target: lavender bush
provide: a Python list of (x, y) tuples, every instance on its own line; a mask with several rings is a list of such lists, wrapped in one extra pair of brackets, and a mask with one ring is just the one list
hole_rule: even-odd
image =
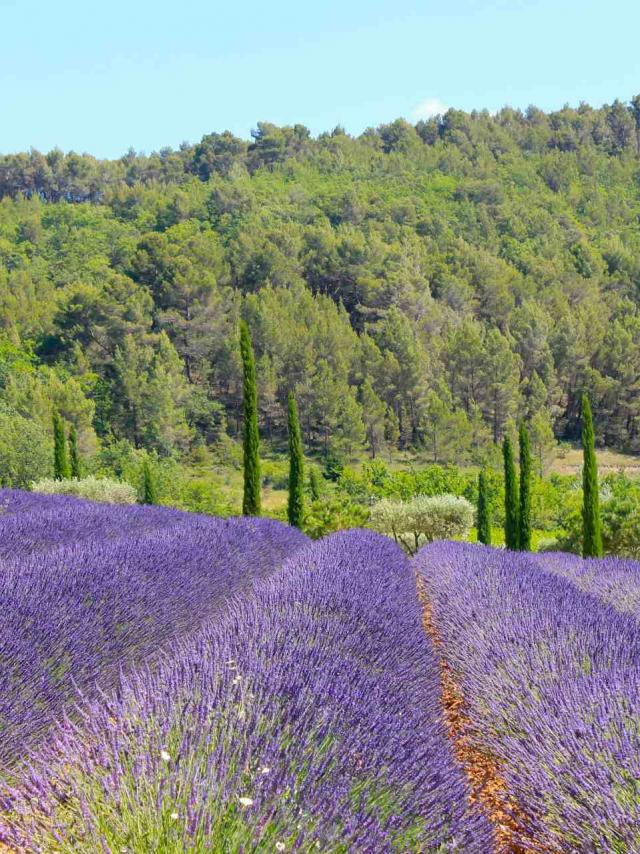
[(16, 490), (0, 489), (0, 558), (14, 558), (18, 560), (32, 552), (40, 552), (53, 548), (79, 545), (83, 540), (114, 539), (171, 527), (177, 524), (186, 524), (190, 515), (167, 508), (139, 506), (123, 507), (102, 505), (68, 496), (53, 496)]
[(303, 535), (272, 520), (216, 519), (157, 508), (103, 506), (68, 498), (26, 496), (4, 492), (1, 498), (7, 509), (0, 520), (1, 555), (15, 555), (0, 562), (0, 761), (6, 764), (19, 760), (27, 747), (42, 739), (51, 725), (80, 693), (95, 695), (97, 685), (105, 689), (114, 685), (120, 674), (200, 626), (203, 621), (220, 611), (234, 594), (248, 589), (255, 580), (269, 574), (290, 554), (307, 541)]
[(640, 563), (632, 560), (609, 557), (601, 559), (583, 559), (575, 555), (559, 553), (542, 553), (535, 556), (536, 561), (544, 569), (570, 581), (581, 590), (596, 596), (620, 612), (631, 614), (640, 620)]
[(485, 819), (470, 806), (465, 778), (456, 763), (442, 723), (438, 666), (433, 648), (422, 630), (413, 574), (406, 558), (394, 543), (369, 531), (339, 533), (298, 551), (279, 574), (257, 584), (252, 595), (236, 599), (230, 612), (180, 644), (171, 660), (152, 671), (140, 670), (125, 678), (117, 695), (85, 706), (82, 728), (66, 723), (2, 794), (5, 840), (28, 852), (224, 852), (320, 851), (325, 852), (459, 852), (485, 854), (492, 849), (492, 833)]
[[(424, 578), (433, 604), (435, 621), (443, 641), (443, 650), (468, 703), (478, 746), (497, 756), (509, 787), (526, 815), (521, 830), (544, 850), (559, 852), (637, 852), (640, 848), (640, 628), (635, 618), (619, 613), (602, 600), (579, 590), (574, 583), (544, 570), (536, 558), (466, 544), (438, 543), (421, 550), (413, 565)], [(571, 556), (566, 564), (576, 567)]]

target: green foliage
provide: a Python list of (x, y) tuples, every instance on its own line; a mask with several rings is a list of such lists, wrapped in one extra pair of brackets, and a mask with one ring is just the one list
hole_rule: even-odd
[(520, 467), (519, 494), (518, 527), (518, 548), (522, 551), (531, 551), (532, 520), (531, 513), (532, 465), (531, 446), (529, 432), (523, 421), (519, 429), (519, 445)]
[(477, 538), (479, 542), (487, 545), (491, 545), (491, 526), (492, 522), (491, 517), (491, 507), (486, 474), (484, 470), (479, 473), (478, 480), (477, 526)]
[(370, 524), (376, 531), (390, 535), (411, 554), (415, 554), (423, 543), (441, 539), (463, 538), (467, 536), (473, 523), (473, 506), (464, 498), (447, 494), (430, 496), (420, 495), (408, 501), (382, 499), (371, 507)]
[(318, 502), (321, 498), (323, 492), (322, 477), (316, 465), (312, 465), (308, 467), (308, 484), (309, 494), (312, 502)]
[(289, 459), (276, 458), (261, 459), (261, 473), (263, 485), (268, 486), (276, 490), (288, 490), (289, 480)]
[(541, 530), (552, 531), (560, 527), (564, 527), (563, 522), (566, 509), (571, 503), (573, 497), (580, 492), (578, 480), (575, 476), (554, 474), (546, 478), (536, 477), (532, 478), (531, 507), (532, 527)]
[(244, 487), (242, 511), (244, 515), (260, 516), (261, 511), (261, 486), (260, 469), (256, 371), (254, 354), (250, 331), (245, 321), (240, 322), (240, 343), (243, 367), (243, 413)]
[(56, 494), (69, 495), (89, 500), (100, 502), (122, 504), (132, 504), (137, 502), (136, 490), (128, 483), (91, 476), (82, 479), (68, 478), (63, 480), (53, 479), (43, 479), (32, 484), (33, 491), (45, 494)]
[(81, 469), (80, 454), (78, 444), (78, 437), (75, 425), (71, 425), (68, 436), (69, 460), (70, 475), (72, 478), (79, 479), (81, 478)]
[(153, 505), (158, 503), (157, 489), (153, 472), (148, 460), (145, 460), (143, 467), (143, 485), (142, 504)]
[[(621, 473), (608, 473), (602, 480), (599, 499), (600, 505), (601, 528), (603, 553), (636, 559), (640, 558), (640, 482)], [(583, 499), (581, 485), (577, 482), (574, 488), (565, 492), (561, 508), (557, 516), (558, 522), (561, 532), (558, 538), (558, 548), (580, 554), (583, 550)]]
[(36, 423), (14, 412), (0, 408), (0, 482), (3, 487), (28, 488), (33, 481), (53, 475), (53, 443), (49, 432)]
[(67, 452), (67, 448), (64, 424), (62, 418), (58, 412), (54, 412), (53, 419), (54, 459), (54, 478), (58, 480), (68, 479), (71, 475)]
[(290, 392), (288, 402), (289, 459), (288, 509), (288, 520), (290, 525), (301, 528), (303, 524), (304, 512), (304, 459), (301, 434), (296, 402), (294, 395)]
[[(640, 260), (637, 99), (596, 108), (464, 113), (458, 110), (414, 126), (401, 119), (352, 137), (339, 130), (313, 138), (305, 127), (260, 123), (250, 142), (226, 133), (208, 133), (196, 145), (103, 161), (87, 155), (31, 152), (0, 156), (0, 406), (50, 431), (53, 410), (76, 427), (84, 472), (102, 465), (102, 450), (124, 441), (151, 456), (161, 501), (187, 501), (189, 491), (200, 506), (230, 507), (223, 480), (197, 460), (223, 459), (233, 480), (243, 429), (243, 358), (237, 342), (240, 316), (252, 327), (259, 392), (257, 415), (261, 434), (278, 453), (286, 445), (289, 389), (295, 394), (308, 451), (325, 459), (326, 476), (366, 505), (377, 498), (448, 492), (475, 500), (477, 477), (404, 472), (383, 485), (363, 481), (349, 471), (365, 449), (374, 461), (418, 454), (446, 471), (456, 464), (498, 469), (500, 441), (516, 422), (527, 421), (532, 459), (531, 524), (552, 530), (559, 488), (543, 480), (558, 440), (575, 444), (580, 438), (580, 398), (575, 389), (587, 390), (596, 412), (595, 430), (604, 445), (640, 452), (640, 409), (634, 368), (640, 361)], [(495, 522), (503, 521), (502, 488), (488, 475)], [(142, 470), (136, 457), (135, 484), (141, 489)], [(163, 478), (172, 469), (176, 486)]]
[[(203, 465), (188, 465), (185, 461), (172, 457), (160, 457), (157, 453), (134, 448), (126, 439), (105, 444), (91, 461), (93, 474), (98, 477), (125, 481), (133, 485), (140, 501), (144, 496), (144, 470), (146, 465), (150, 469), (156, 490), (157, 503), (195, 512), (226, 516), (239, 512), (241, 477), (237, 477), (237, 492), (230, 501), (225, 492), (225, 487), (234, 468), (224, 467), (220, 473), (215, 461), (209, 460)], [(241, 460), (241, 449), (224, 447), (225, 463), (231, 451), (239, 451)]]
[(336, 531), (358, 527), (363, 527), (369, 519), (369, 509), (336, 495), (331, 495), (311, 503), (307, 508), (303, 529), (311, 538), (316, 539), (320, 538)]
[(627, 478), (624, 474), (606, 476), (603, 483), (604, 499), (601, 507), (603, 552), (639, 560), (640, 556), (640, 484)]
[(595, 453), (595, 440), (591, 408), (588, 396), (584, 394), (582, 398), (582, 440), (584, 461), (583, 466), (583, 525), (582, 552), (584, 557), (602, 557), (603, 550), (599, 501), (597, 464)]
[(390, 471), (383, 461), (377, 459), (363, 463), (359, 472), (349, 467), (344, 468), (338, 482), (338, 488), (355, 499), (366, 503), (370, 503), (382, 497), (396, 498), (406, 500), (419, 495), (438, 495), (447, 493), (460, 496), (465, 496), (471, 500), (476, 500), (475, 492), (476, 478), (471, 472), (466, 472), (454, 465), (441, 466), (432, 464), (406, 471)]
[(340, 480), (344, 472), (345, 468), (344, 460), (342, 456), (332, 451), (327, 453), (324, 459), (324, 475), (329, 481), (336, 482)]
[(503, 442), (504, 478), (505, 488), (505, 514), (504, 527), (506, 548), (513, 550), (518, 549), (518, 513), (519, 507), (518, 486), (512, 446), (510, 437), (505, 435)]

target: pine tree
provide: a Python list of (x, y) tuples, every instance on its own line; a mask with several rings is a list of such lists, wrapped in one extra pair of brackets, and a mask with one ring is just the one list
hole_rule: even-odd
[(520, 425), (519, 436), (520, 470), (520, 493), (518, 523), (518, 548), (522, 551), (531, 551), (531, 489), (532, 463), (530, 439), (528, 430), (524, 422)]
[(143, 467), (143, 496), (142, 503), (148, 505), (154, 505), (158, 503), (157, 491), (155, 479), (153, 472), (149, 464), (148, 460), (145, 460)]
[(481, 470), (478, 480), (478, 508), (477, 512), (478, 516), (477, 528), (478, 536), (478, 541), (486, 545), (491, 545), (491, 510), (490, 501), (488, 493), (488, 486), (485, 472)]
[(595, 442), (591, 407), (588, 397), (585, 393), (582, 398), (582, 433), (583, 455), (583, 557), (601, 557), (603, 553), (601, 526), (599, 506), (599, 495), (597, 465), (595, 453)]
[(304, 460), (301, 433), (296, 403), (294, 395), (290, 392), (288, 402), (289, 463), (288, 521), (290, 525), (301, 528), (303, 523), (304, 507)]
[(261, 512), (261, 486), (259, 452), (258, 410), (257, 401), (257, 387), (255, 359), (250, 332), (246, 322), (240, 321), (240, 342), (243, 367), (243, 414), (244, 490), (242, 511), (244, 515), (259, 516)]
[(68, 436), (69, 454), (70, 474), (72, 478), (81, 479), (81, 471), (77, 432), (75, 425), (71, 425)]
[(53, 417), (54, 449), (54, 479), (59, 480), (68, 479), (70, 476), (70, 471), (67, 452), (65, 432), (63, 420), (58, 412), (54, 412)]
[(508, 549), (517, 550), (518, 546), (518, 487), (511, 440), (506, 435), (503, 442), (504, 473), (505, 487), (505, 544)]

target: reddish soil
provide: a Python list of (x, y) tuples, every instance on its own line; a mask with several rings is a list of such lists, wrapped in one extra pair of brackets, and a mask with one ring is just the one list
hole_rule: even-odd
[(422, 607), (424, 629), (433, 642), (439, 657), (439, 661), (445, 723), (457, 760), (463, 768), (471, 787), (470, 802), (479, 803), (494, 829), (496, 852), (504, 854), (553, 854), (533, 839), (525, 838), (521, 829), (525, 813), (509, 792), (497, 760), (479, 746), (480, 741), (467, 710), (462, 690), (444, 655), (443, 644), (433, 617), (433, 611), (424, 581), (418, 575), (417, 580), (418, 597)]

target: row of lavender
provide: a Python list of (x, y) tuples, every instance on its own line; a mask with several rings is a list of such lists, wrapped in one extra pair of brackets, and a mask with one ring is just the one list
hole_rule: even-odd
[(66, 724), (23, 772), (20, 783), (2, 795), (5, 840), (24, 852), (185, 851), (461, 852), (483, 854), (493, 849), (492, 832), (484, 817), (470, 806), (466, 781), (455, 761), (442, 721), (438, 665), (434, 650), (422, 630), (414, 576), (406, 557), (391, 541), (369, 532), (340, 533), (298, 551), (280, 573), (258, 584), (251, 595), (236, 600), (226, 616), (181, 644), (174, 658), (152, 672), (138, 671), (125, 680), (118, 697), (88, 705), (83, 730)]
[(103, 540), (121, 538), (129, 534), (139, 534), (173, 526), (189, 519), (189, 515), (167, 508), (159, 507), (103, 505), (66, 496), (52, 496), (18, 490), (0, 489), (0, 558), (5, 559), (14, 557), (21, 559), (28, 554), (45, 551), (62, 546), (77, 545), (87, 540)]
[[(557, 852), (635, 852), (640, 850), (640, 632), (636, 607), (627, 606), (638, 577), (638, 565), (624, 568), (603, 562), (583, 563), (570, 557), (537, 558), (465, 544), (439, 543), (421, 550), (414, 565), (426, 581), (445, 655), (467, 701), (476, 745), (499, 759), (509, 789), (516, 798), (525, 817), (518, 815), (523, 839), (536, 840), (539, 850)], [(625, 582), (616, 588), (619, 573)]]
[(42, 740), (52, 725), (80, 694), (95, 696), (98, 684), (104, 690), (114, 686), (121, 671), (158, 654), (220, 610), (233, 595), (248, 589), (255, 580), (269, 574), (307, 540), (298, 532), (270, 520), (221, 520), (157, 508), (104, 506), (69, 498), (39, 496), (2, 490), (0, 501), (4, 511), (0, 517), (0, 611), (3, 620), (0, 635), (0, 762), (10, 764), (22, 757), (26, 749)]
[(590, 559), (584, 560), (577, 556), (560, 553), (541, 553), (533, 558), (545, 570), (567, 579), (582, 591), (596, 596), (619, 612), (633, 615), (640, 620), (640, 563), (631, 560), (609, 557), (602, 559)]

